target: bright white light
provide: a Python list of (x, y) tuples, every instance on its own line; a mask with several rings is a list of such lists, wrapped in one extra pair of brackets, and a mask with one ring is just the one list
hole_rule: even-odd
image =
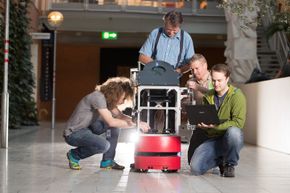
[(129, 137), (129, 141), (135, 143), (137, 143), (139, 139), (139, 134), (136, 130), (136, 132), (132, 132)]

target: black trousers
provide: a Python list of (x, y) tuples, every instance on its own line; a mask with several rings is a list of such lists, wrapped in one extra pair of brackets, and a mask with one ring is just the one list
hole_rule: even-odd
[(196, 148), (204, 142), (209, 139), (206, 133), (203, 129), (197, 128), (194, 130), (193, 130), (188, 150), (188, 156), (187, 154), (188, 160), (188, 164), (190, 164), (190, 161), (193, 155)]

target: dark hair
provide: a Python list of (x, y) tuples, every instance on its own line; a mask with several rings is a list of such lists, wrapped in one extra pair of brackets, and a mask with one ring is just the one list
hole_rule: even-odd
[(163, 18), (165, 23), (168, 23), (172, 25), (173, 26), (180, 26), (178, 25), (182, 24), (183, 20), (183, 17), (181, 13), (182, 12), (178, 12), (174, 10), (169, 12), (163, 17), (165, 18)]
[(227, 77), (229, 77), (231, 73), (229, 66), (225, 64), (221, 63), (217, 64), (216, 63), (213, 67), (212, 65), (211, 72), (212, 75), (212, 72), (217, 71), (215, 72), (220, 72), (225, 73), (223, 74)]

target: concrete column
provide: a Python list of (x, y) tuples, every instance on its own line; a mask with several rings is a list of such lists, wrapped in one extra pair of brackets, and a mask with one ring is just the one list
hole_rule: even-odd
[[(231, 80), (237, 83), (244, 83), (249, 79), (252, 72), (255, 67), (259, 67), (257, 56), (257, 35), (256, 31), (257, 23), (257, 9), (250, 11), (246, 8), (242, 14), (238, 15), (232, 11), (230, 7), (227, 8), (225, 8), (225, 13), (227, 24), (227, 41), (225, 42), (226, 48), (224, 54), (226, 58), (226, 63), (231, 67), (232, 71)], [(243, 2), (243, 0), (231, 0), (231, 3)]]

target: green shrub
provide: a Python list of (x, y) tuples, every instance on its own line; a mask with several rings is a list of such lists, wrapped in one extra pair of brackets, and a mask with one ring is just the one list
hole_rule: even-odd
[[(23, 125), (38, 125), (37, 112), (35, 100), (33, 97), (33, 90), (35, 86), (35, 82), (33, 72), (33, 67), (31, 61), (31, 52), (30, 48), (32, 41), (29, 32), (29, 24), (30, 20), (27, 16), (27, 9), (29, 0), (23, 0), (24, 4), (12, 2), (10, 4), (10, 12), (9, 41), (10, 39), (9, 48), (8, 82), (9, 102), (9, 128), (19, 128)], [(0, 34), (0, 79), (1, 99), (3, 94), (4, 58), (4, 54), (5, 24), (3, 13), (1, 13), (0, 24), (1, 31)]]

